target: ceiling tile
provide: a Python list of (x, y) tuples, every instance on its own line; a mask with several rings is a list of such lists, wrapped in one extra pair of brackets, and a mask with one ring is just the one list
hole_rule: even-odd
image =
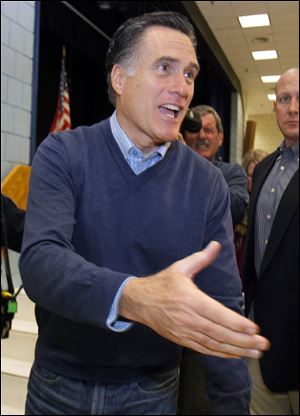
[[(299, 65), (299, 1), (217, 1), (213, 2), (207, 1), (198, 1), (196, 3), (210, 27), (234, 71), (241, 82), (242, 89), (247, 107), (246, 112), (255, 110), (255, 114), (273, 112), (272, 103), (268, 101), (266, 94), (274, 89), (274, 84), (263, 84), (260, 78), (261, 75), (281, 74), (288, 69)], [(268, 12), (272, 26), (265, 27), (242, 29), (238, 20), (239, 15), (257, 14)], [(251, 54), (251, 50), (267, 50), (275, 48), (278, 52), (278, 60), (254, 61)]]

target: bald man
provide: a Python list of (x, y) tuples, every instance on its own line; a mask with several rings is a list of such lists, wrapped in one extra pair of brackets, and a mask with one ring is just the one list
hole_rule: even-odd
[(258, 164), (254, 171), (248, 221), (248, 229), (244, 255), (246, 312), (261, 328), (261, 333), (270, 340), (272, 346), (260, 361), (249, 359), (249, 367), (253, 382), (251, 409), (253, 414), (299, 414), (299, 286), (299, 142), (299, 68), (293, 68), (283, 73), (276, 86), (276, 100), (274, 104), (278, 125), (284, 137), (278, 149)]

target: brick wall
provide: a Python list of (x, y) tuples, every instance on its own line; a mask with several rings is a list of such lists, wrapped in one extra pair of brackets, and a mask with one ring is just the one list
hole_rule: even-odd
[(1, 1), (1, 150), (1, 179), (9, 172), (14, 165), (19, 164), (29, 164), (30, 156), (30, 134), (32, 81), (34, 30), (34, 23), (35, 1)]

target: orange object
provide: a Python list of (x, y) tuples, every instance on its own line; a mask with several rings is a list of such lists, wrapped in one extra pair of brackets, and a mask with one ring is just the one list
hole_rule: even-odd
[(1, 192), (8, 197), (12, 199), (15, 204), (20, 208), (26, 210), (29, 187), (31, 168), (31, 166), (20, 165), (16, 165), (7, 175), (3, 180), (1, 184)]

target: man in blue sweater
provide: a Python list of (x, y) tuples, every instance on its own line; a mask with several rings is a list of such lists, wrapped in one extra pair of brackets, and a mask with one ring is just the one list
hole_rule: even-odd
[(259, 357), (269, 344), (264, 337), (257, 335), (258, 326), (240, 315), (243, 301), (232, 241), (229, 197), (223, 177), (216, 168), (177, 141), (180, 125), (192, 99), (195, 81), (199, 68), (195, 52), (195, 39), (191, 25), (185, 17), (173, 12), (158, 12), (131, 19), (123, 24), (113, 37), (107, 55), (107, 68), (110, 99), (117, 109), (112, 117), (90, 127), (82, 127), (62, 133), (51, 134), (40, 146), (33, 161), (30, 192), (20, 266), (26, 292), (35, 303), (39, 332), (34, 362), (29, 381), (25, 414), (175, 414), (178, 383), (178, 367), (182, 345), (204, 353), (209, 374), (209, 390), (216, 414), (247, 414), (250, 395), (250, 383), (246, 364), (241, 356)]

